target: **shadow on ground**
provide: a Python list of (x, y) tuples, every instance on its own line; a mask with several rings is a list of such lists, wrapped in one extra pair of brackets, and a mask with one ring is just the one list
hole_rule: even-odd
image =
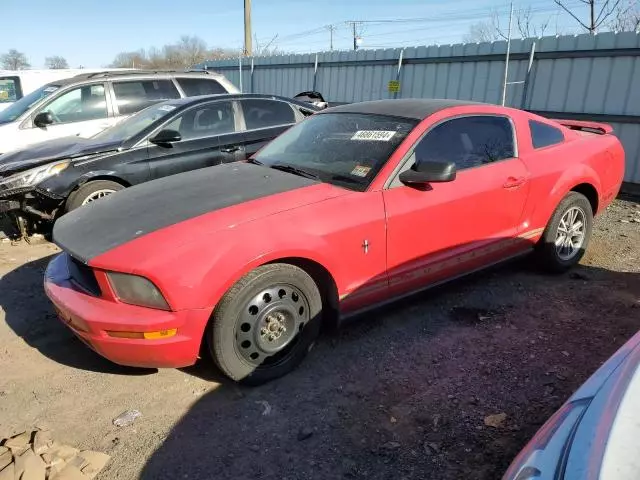
[(91, 350), (73, 335), (71, 331), (59, 320), (43, 289), (43, 277), (47, 264), (54, 256), (50, 256), (26, 263), (6, 274), (0, 280), (0, 304), (5, 312), (5, 320), (9, 327), (29, 345), (56, 362), (75, 368), (98, 372), (129, 375), (144, 375), (157, 371), (152, 369), (137, 369), (120, 366), (106, 360)]
[[(596, 368), (640, 328), (640, 275), (583, 266), (561, 276), (545, 276), (508, 266), (401, 302), (358, 319), (333, 336), (325, 336), (299, 369), (286, 377), (255, 389), (226, 383), (201, 398), (177, 424), (149, 460), (140, 476), (143, 480), (164, 478), (215, 479), (319, 479), (350, 478), (383, 479), (497, 479), (535, 431)], [(499, 429), (485, 426), (484, 416), (505, 412), (508, 418)], [(190, 373), (207, 378), (210, 364), (193, 366)]]

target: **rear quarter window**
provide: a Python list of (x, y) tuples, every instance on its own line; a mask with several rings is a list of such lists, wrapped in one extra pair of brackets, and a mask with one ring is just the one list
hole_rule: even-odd
[(241, 102), (247, 130), (257, 129), (289, 124), (297, 122), (293, 108), (289, 104), (282, 101), (262, 99), (256, 99), (254, 100), (244, 100)]
[(176, 80), (184, 92), (187, 97), (214, 94), (224, 94), (228, 92), (216, 81), (212, 79), (200, 78), (177, 78)]
[(530, 120), (529, 124), (532, 140), (533, 147), (536, 149), (542, 148), (561, 143), (564, 141), (564, 137), (563, 133), (560, 129), (544, 123), (532, 120)]
[(122, 115), (127, 115), (135, 113), (154, 103), (164, 100), (181, 98), (176, 87), (171, 80), (165, 79), (159, 79), (157, 80), (142, 80), (115, 82), (113, 84), (113, 88), (119, 113)]

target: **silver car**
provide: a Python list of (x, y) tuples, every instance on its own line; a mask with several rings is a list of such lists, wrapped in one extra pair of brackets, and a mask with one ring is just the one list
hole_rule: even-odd
[(640, 480), (640, 368), (640, 331), (602, 365), (541, 428), (513, 462), (505, 474), (502, 480), (542, 480), (563, 479)]

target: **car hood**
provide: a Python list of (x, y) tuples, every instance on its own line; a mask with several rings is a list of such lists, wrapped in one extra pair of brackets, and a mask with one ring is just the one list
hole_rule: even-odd
[[(169, 235), (174, 246), (181, 235), (198, 236), (266, 216), (347, 193), (344, 189), (292, 174), (249, 163), (230, 163), (171, 176), (132, 187), (69, 213), (60, 218), (55, 224), (53, 231), (53, 241), (74, 257), (86, 263), (100, 255), (153, 232), (172, 226), (176, 226), (168, 231), (180, 233)], [(198, 231), (185, 231), (176, 225), (206, 214), (206, 221), (201, 221)], [(227, 210), (245, 203), (247, 207), (228, 215)], [(258, 202), (266, 197), (270, 197), (270, 202)]]
[(35, 144), (25, 148), (6, 153), (0, 156), (0, 174), (5, 175), (22, 171), (57, 160), (70, 158), (85, 157), (89, 155), (95, 155), (116, 150), (121, 147), (122, 142), (109, 142), (99, 141), (73, 136)]

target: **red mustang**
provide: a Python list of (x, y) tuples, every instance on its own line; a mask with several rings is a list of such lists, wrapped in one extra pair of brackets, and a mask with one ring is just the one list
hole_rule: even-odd
[(624, 151), (608, 125), (584, 122), (552, 121), (518, 110), (470, 102), (441, 100), (385, 100), (340, 106), (317, 113), (278, 137), (247, 163), (228, 164), (177, 175), (130, 188), (64, 216), (54, 225), (54, 240), (65, 251), (48, 266), (44, 287), (64, 322), (95, 351), (118, 364), (147, 367), (180, 367), (193, 364), (205, 346), (221, 370), (232, 379), (259, 384), (287, 373), (301, 361), (316, 339), (322, 322), (335, 320), (533, 250), (544, 267), (560, 272), (579, 262), (589, 239), (594, 214), (603, 211), (618, 193), (624, 171)]

